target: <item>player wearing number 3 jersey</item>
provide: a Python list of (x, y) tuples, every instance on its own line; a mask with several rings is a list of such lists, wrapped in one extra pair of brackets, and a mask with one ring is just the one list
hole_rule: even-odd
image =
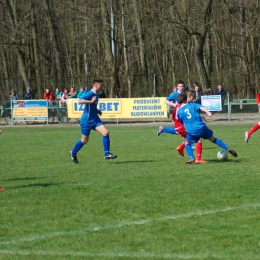
[(223, 141), (213, 136), (213, 130), (209, 129), (203, 120), (199, 113), (200, 110), (204, 112), (210, 117), (213, 115), (208, 110), (197, 103), (187, 103), (191, 99), (193, 99), (193, 92), (188, 92), (185, 94), (180, 94), (178, 98), (178, 103), (182, 104), (181, 108), (178, 110), (177, 115), (179, 122), (183, 124), (187, 133), (185, 140), (185, 149), (189, 157), (189, 159), (185, 164), (195, 163), (195, 159), (193, 153), (192, 146), (191, 148), (192, 143), (198, 142), (200, 138), (207, 139), (219, 146), (228, 152), (235, 157), (237, 157), (237, 153), (233, 150), (228, 147)]

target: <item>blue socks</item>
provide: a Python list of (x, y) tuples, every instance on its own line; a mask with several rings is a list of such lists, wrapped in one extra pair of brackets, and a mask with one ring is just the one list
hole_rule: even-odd
[[(103, 136), (102, 143), (103, 143), (104, 155), (107, 155), (109, 153), (110, 149), (110, 140), (109, 136)], [(73, 154), (77, 154), (78, 151), (82, 148), (84, 144), (83, 144), (80, 139), (75, 145), (72, 151)]]
[(192, 145), (193, 144), (186, 144), (185, 147), (186, 152), (190, 159), (195, 159), (193, 152)]
[(216, 144), (225, 150), (229, 149), (229, 148), (221, 139), (215, 138), (214, 143)]
[(104, 152), (104, 155), (107, 155), (109, 153), (110, 149), (110, 140), (109, 136), (103, 136), (102, 140)]
[(76, 154), (83, 146), (84, 145), (81, 141), (80, 139), (75, 145), (72, 151), (73, 154)]
[(176, 134), (176, 132), (174, 128), (172, 127), (168, 127), (170, 128), (163, 128), (162, 132), (168, 133), (171, 134)]

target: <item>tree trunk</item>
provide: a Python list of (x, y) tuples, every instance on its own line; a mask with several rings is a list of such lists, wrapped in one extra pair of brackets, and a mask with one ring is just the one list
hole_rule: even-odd
[(57, 71), (58, 87), (62, 89), (64, 88), (65, 84), (64, 73), (61, 60), (61, 56), (59, 48), (59, 44), (56, 36), (55, 25), (53, 20), (52, 17), (51, 9), (49, 4), (49, 0), (43, 0), (43, 5), (45, 13), (46, 22), (47, 22), (49, 28), (50, 38), (52, 45), (52, 49), (54, 54), (56, 67)]

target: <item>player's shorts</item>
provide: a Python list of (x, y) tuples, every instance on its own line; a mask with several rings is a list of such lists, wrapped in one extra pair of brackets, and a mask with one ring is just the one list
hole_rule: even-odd
[(97, 118), (99, 119), (89, 121), (85, 121), (81, 119), (80, 121), (81, 131), (82, 135), (89, 136), (92, 129), (95, 130), (95, 128), (99, 126), (104, 124), (100, 118)]
[(191, 134), (187, 133), (186, 140), (187, 142), (196, 143), (198, 142), (200, 138), (207, 139), (211, 138), (213, 135), (213, 131), (206, 126), (204, 126), (203, 129), (200, 129), (202, 130), (197, 132), (199, 133)]
[(181, 127), (174, 128), (177, 133), (183, 137), (186, 138), (187, 134), (186, 130), (185, 130), (184, 126), (179, 126)]

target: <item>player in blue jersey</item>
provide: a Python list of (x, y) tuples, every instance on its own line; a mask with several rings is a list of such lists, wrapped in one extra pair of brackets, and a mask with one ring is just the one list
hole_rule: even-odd
[[(177, 107), (178, 103), (178, 96), (182, 93), (184, 93), (185, 83), (181, 80), (180, 80), (176, 82), (176, 87), (177, 91), (173, 91), (166, 99), (165, 102), (168, 106), (172, 106), (173, 108)], [(177, 134), (178, 134), (175, 129), (174, 127), (167, 127), (160, 126), (159, 129), (158, 133), (157, 131), (157, 136), (161, 135), (162, 133)]]
[(99, 117), (103, 113), (97, 108), (98, 100), (98, 95), (103, 89), (103, 79), (99, 78), (95, 78), (93, 81), (93, 85), (91, 90), (86, 93), (79, 101), (79, 104), (85, 104), (85, 108), (80, 121), (82, 135), (81, 140), (77, 141), (74, 147), (70, 153), (71, 158), (74, 163), (78, 163), (77, 154), (80, 149), (88, 142), (91, 129), (98, 131), (103, 136), (103, 140), (104, 158), (107, 159), (114, 159), (118, 157), (110, 152), (110, 144), (109, 131), (108, 131)]
[(233, 150), (228, 147), (223, 141), (213, 136), (213, 130), (209, 129), (203, 120), (198, 111), (202, 111), (206, 113), (210, 118), (212, 115), (212, 113), (208, 111), (208, 110), (197, 103), (186, 103), (190, 101), (189, 100), (194, 98), (194, 93), (189, 91), (185, 94), (180, 94), (178, 97), (178, 102), (182, 104), (182, 107), (178, 110), (177, 115), (179, 121), (184, 124), (187, 135), (185, 141), (185, 149), (190, 159), (184, 164), (191, 164), (196, 162), (191, 145), (194, 143), (198, 142), (200, 138), (207, 139), (219, 146), (231, 154), (232, 156), (237, 157), (237, 153)]

